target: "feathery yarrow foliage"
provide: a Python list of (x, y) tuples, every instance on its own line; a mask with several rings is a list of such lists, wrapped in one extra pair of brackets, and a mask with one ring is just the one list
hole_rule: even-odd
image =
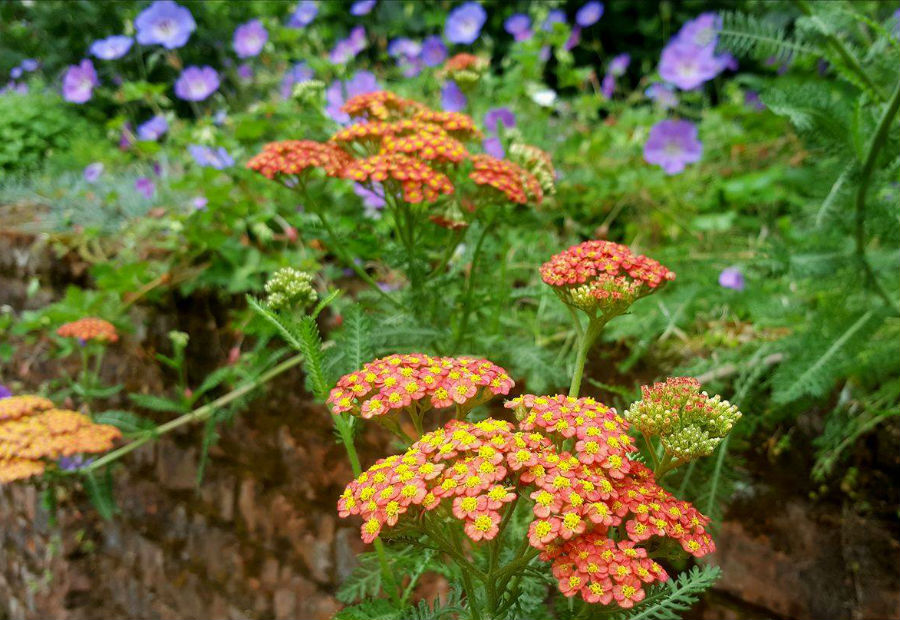
[(591, 240), (572, 247), (554, 256), (540, 267), (540, 273), (544, 282), (552, 287), (563, 302), (593, 315), (598, 312), (602, 318), (608, 319), (621, 314), (638, 299), (656, 291), (668, 281), (674, 280), (675, 274), (655, 260), (632, 252), (627, 246), (605, 240)]
[(37, 396), (23, 395), (0, 400), (0, 484), (26, 479), (43, 473), (49, 463), (57, 459), (82, 454), (105, 452), (112, 448), (114, 440), (122, 436), (118, 428), (108, 425), (95, 423), (86, 415), (73, 411), (56, 409), (50, 400)]
[[(627, 456), (636, 450), (627, 432), (629, 423), (612, 409), (590, 398), (524, 395), (506, 403), (519, 420), (518, 425), (491, 418), (475, 423), (454, 419), (439, 429), (422, 435), (404, 454), (383, 458), (349, 484), (337, 503), (340, 516), (360, 515), (362, 540), (370, 543), (389, 527), (399, 536), (416, 532), (426, 512), (447, 526), (461, 525), (466, 536), (475, 543), (496, 538), (510, 504), (523, 497), (532, 500), (533, 517), (528, 530), (528, 544), (540, 552), (539, 558), (552, 563), (553, 573), (564, 596), (579, 595), (588, 602), (616, 603), (627, 608), (644, 597), (643, 584), (668, 580), (667, 573), (636, 544), (656, 536), (674, 539), (689, 553), (698, 557), (714, 551), (714, 544), (704, 527), (710, 521), (686, 502), (678, 500), (655, 483), (651, 470)], [(628, 540), (615, 540), (610, 529), (615, 528)]]
[(681, 464), (701, 457), (710, 455), (742, 415), (736, 406), (716, 395), (712, 397), (702, 391), (698, 380), (688, 377), (679, 377), (656, 383), (651, 387), (642, 385), (642, 400), (633, 403), (624, 415), (636, 429), (647, 436), (658, 436), (666, 452), (676, 463)]
[(72, 322), (66, 323), (59, 327), (56, 332), (58, 336), (69, 338), (74, 338), (84, 342), (92, 341), (115, 343), (119, 337), (115, 328), (110, 322), (99, 318), (91, 317), (85, 317)]
[(318, 296), (312, 285), (313, 275), (290, 267), (284, 267), (272, 274), (265, 284), (264, 288), (267, 294), (266, 305), (274, 311), (306, 308), (317, 301)]

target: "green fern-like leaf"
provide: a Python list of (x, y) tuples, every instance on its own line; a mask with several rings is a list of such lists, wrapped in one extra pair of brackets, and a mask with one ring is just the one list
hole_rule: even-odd
[(628, 616), (630, 620), (671, 620), (681, 618), (683, 613), (689, 610), (699, 599), (701, 594), (708, 589), (717, 581), (721, 574), (721, 570), (717, 566), (703, 565), (694, 567), (689, 571), (680, 574), (676, 580), (672, 580), (655, 588), (635, 610), (634, 614)]
[(411, 608), (401, 609), (396, 608), (391, 602), (386, 599), (372, 599), (359, 604), (346, 607), (334, 616), (334, 620), (405, 620), (411, 617), (409, 614)]
[(807, 395), (816, 397), (823, 396), (834, 384), (842, 369), (841, 363), (851, 351), (858, 350), (871, 337), (879, 323), (878, 314), (872, 309), (854, 317), (850, 322), (843, 324), (836, 337), (823, 339), (818, 331), (819, 325), (814, 332), (807, 332), (807, 337), (798, 338), (794, 345), (790, 358), (780, 366), (773, 379), (773, 400), (779, 404), (785, 404)]
[(782, 63), (802, 55), (813, 55), (817, 52), (815, 48), (789, 36), (784, 27), (775, 24), (744, 13), (728, 11), (722, 13), (722, 28), (719, 33), (720, 44), (737, 56), (748, 56), (763, 60), (774, 57), (777, 62)]

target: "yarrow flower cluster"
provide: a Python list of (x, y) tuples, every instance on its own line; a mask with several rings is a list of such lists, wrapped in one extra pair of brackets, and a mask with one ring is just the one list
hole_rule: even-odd
[(290, 267), (284, 267), (272, 274), (265, 284), (264, 288), (267, 294), (266, 305), (275, 311), (296, 308), (303, 308), (316, 302), (318, 298), (317, 292), (312, 287), (313, 275)]
[(502, 193), (509, 201), (520, 204), (526, 204), (530, 199), (539, 204), (543, 199), (543, 191), (541, 185), (534, 175), (510, 161), (498, 159), (485, 154), (471, 156), (474, 171), (470, 173), (469, 178), (477, 184), (491, 187)]
[(510, 160), (526, 170), (536, 178), (545, 196), (555, 194), (556, 171), (549, 153), (535, 146), (518, 142), (514, 142), (510, 147), (509, 152)]
[[(581, 595), (587, 602), (612, 602), (627, 608), (644, 597), (643, 584), (667, 580), (666, 572), (637, 543), (658, 535), (676, 540), (686, 552), (699, 557), (714, 550), (714, 544), (704, 528), (709, 521), (688, 503), (678, 500), (655, 483), (651, 470), (627, 456), (636, 449), (627, 433), (629, 423), (612, 409), (590, 398), (524, 395), (506, 403), (519, 419), (518, 425), (491, 418), (475, 423), (453, 419), (441, 428), (423, 435), (403, 454), (382, 459), (348, 485), (338, 502), (339, 516), (359, 515), (363, 518), (362, 539), (370, 543), (388, 526), (400, 533), (423, 524), (422, 515), (430, 513), (443, 524), (457, 519), (472, 542), (496, 538), (506, 506), (518, 497), (529, 497), (533, 502), (528, 541), (544, 561), (551, 562), (562, 593), (567, 596)], [(609, 531), (615, 526), (627, 540), (614, 540)], [(567, 439), (573, 446), (572, 452), (560, 448)]]
[(675, 464), (682, 464), (701, 457), (710, 455), (742, 415), (736, 406), (716, 395), (712, 397), (702, 390), (698, 380), (688, 377), (679, 377), (656, 383), (652, 387), (642, 386), (642, 399), (632, 404), (625, 414), (626, 418), (642, 433), (648, 436), (658, 436), (666, 452)]
[(668, 281), (674, 280), (675, 274), (655, 260), (642, 255), (635, 254), (625, 245), (603, 240), (591, 240), (572, 247), (554, 256), (540, 267), (540, 271), (543, 281), (551, 286), (564, 303), (578, 308), (590, 314), (597, 312), (605, 319), (621, 314), (636, 300), (657, 290)]
[(93, 317), (86, 317), (75, 321), (64, 324), (57, 329), (57, 335), (68, 338), (75, 338), (82, 342), (92, 341), (107, 342), (113, 343), (117, 341), (119, 337), (115, 328), (111, 323), (105, 320)]
[(42, 474), (50, 461), (79, 454), (105, 452), (112, 448), (114, 440), (121, 436), (121, 432), (113, 426), (96, 424), (86, 415), (73, 411), (56, 409), (50, 400), (38, 396), (24, 395), (11, 397), (0, 400), (0, 483), (4, 484)]
[(423, 354), (396, 354), (367, 363), (359, 371), (343, 376), (331, 392), (327, 401), (335, 415), (346, 412), (368, 419), (393, 413), (414, 405), (418, 416), (431, 409), (457, 406), (463, 413), (499, 394), (508, 394), (514, 383), (505, 370), (486, 360), (468, 357), (436, 357)]
[[(291, 186), (298, 183), (298, 176), (313, 168), (322, 168), (326, 175), (354, 181), (368, 191), (379, 185), (387, 193), (400, 196), (407, 203), (433, 203), (443, 196), (455, 194), (457, 189), (449, 174), (469, 160), (473, 164), (469, 178), (477, 185), (495, 188), (502, 199), (521, 204), (531, 201), (539, 203), (543, 196), (542, 185), (535, 175), (512, 162), (481, 154), (471, 154), (463, 141), (480, 140), (482, 135), (472, 118), (459, 112), (431, 110), (422, 104), (387, 91), (363, 92), (351, 98), (340, 107), (340, 113), (356, 122), (335, 133), (326, 144), (307, 140), (271, 143), (249, 161), (248, 167), (272, 179), (278, 179)], [(431, 217), (432, 221), (451, 226), (466, 225), (457, 201), (452, 201), (442, 214)]]

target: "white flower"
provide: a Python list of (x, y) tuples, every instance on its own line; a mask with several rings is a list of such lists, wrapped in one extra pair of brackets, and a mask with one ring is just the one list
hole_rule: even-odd
[(531, 95), (532, 100), (539, 105), (543, 107), (552, 107), (557, 99), (557, 93), (550, 89), (542, 89), (534, 92)]

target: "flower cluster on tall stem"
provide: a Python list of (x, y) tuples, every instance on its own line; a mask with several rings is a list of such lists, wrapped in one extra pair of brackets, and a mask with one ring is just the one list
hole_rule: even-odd
[[(571, 247), (553, 257), (541, 266), (540, 272), (542, 279), (570, 309), (579, 339), (575, 368), (569, 394), (577, 397), (589, 348), (609, 320), (626, 312), (635, 301), (658, 290), (669, 281), (674, 280), (675, 274), (654, 259), (634, 253), (625, 245), (603, 240), (591, 240)], [(585, 313), (588, 318), (587, 327), (583, 329), (577, 311)]]
[[(379, 91), (358, 95), (347, 100), (340, 110), (354, 122), (334, 133), (328, 141), (291, 140), (269, 144), (248, 162), (248, 167), (302, 192), (307, 207), (318, 215), (330, 236), (329, 243), (338, 248), (341, 244), (338, 235), (332, 234), (326, 219), (328, 214), (314, 202), (307, 191), (309, 176), (314, 169), (321, 169), (326, 176), (354, 181), (365, 191), (378, 191), (393, 225), (396, 240), (403, 246), (407, 259), (407, 276), (415, 296), (433, 271), (423, 266), (421, 242), (424, 228), (435, 224), (456, 231), (495, 206), (507, 204), (539, 204), (543, 198), (543, 188), (537, 177), (525, 168), (511, 161), (471, 152), (471, 145), (484, 136), (471, 117), (458, 112), (433, 110), (421, 103), (387, 91)], [(347, 265), (371, 285), (375, 285), (344, 251), (339, 251)]]

